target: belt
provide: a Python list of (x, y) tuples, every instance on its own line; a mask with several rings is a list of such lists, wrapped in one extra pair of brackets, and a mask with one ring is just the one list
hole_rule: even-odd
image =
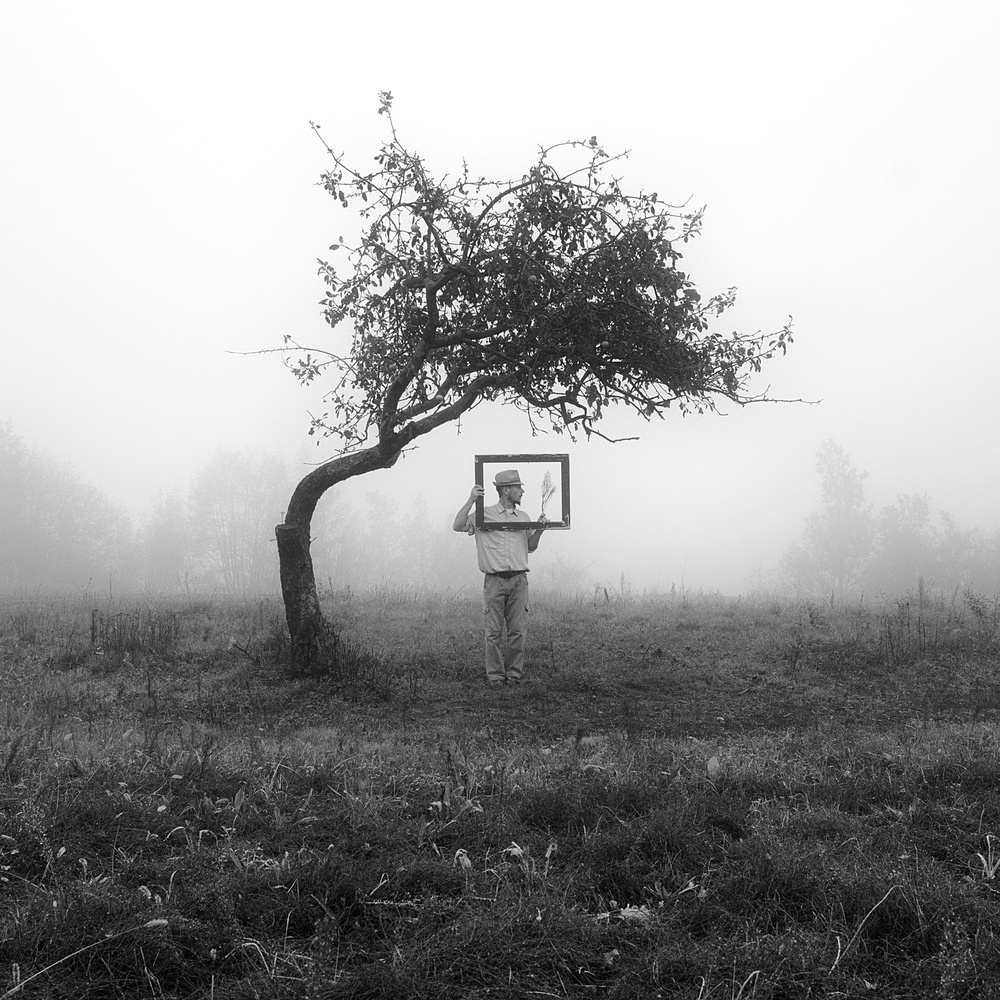
[(507, 579), (511, 578), (517, 575), (520, 575), (526, 572), (526, 570), (521, 570), (517, 571), (500, 571), (485, 574), (488, 576), (495, 576)]

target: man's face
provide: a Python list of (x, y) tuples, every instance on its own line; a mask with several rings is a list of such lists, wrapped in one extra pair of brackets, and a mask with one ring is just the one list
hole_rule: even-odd
[(519, 505), (524, 492), (522, 485), (513, 485), (511, 486), (505, 487), (507, 497), (512, 504)]

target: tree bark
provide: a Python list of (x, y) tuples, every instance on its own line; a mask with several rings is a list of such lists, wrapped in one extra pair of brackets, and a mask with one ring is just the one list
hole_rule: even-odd
[(338, 482), (380, 468), (390, 468), (401, 455), (400, 449), (377, 445), (368, 449), (336, 459), (313, 470), (300, 481), (292, 495), (283, 523), (275, 527), (282, 594), (290, 640), (290, 667), (293, 672), (336, 671), (336, 637), (322, 614), (310, 551), (311, 520), (318, 501), (327, 490)]
[(310, 551), (309, 522), (304, 525), (283, 523), (275, 527), (280, 569), (280, 580), (290, 640), (290, 666), (294, 672), (304, 672), (326, 665), (335, 668), (331, 637), (320, 606)]

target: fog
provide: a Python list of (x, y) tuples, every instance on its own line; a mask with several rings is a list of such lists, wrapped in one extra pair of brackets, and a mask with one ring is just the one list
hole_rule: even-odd
[(744, 592), (780, 583), (784, 556), (822, 502), (816, 452), (831, 439), (868, 475), (865, 495), (876, 510), (912, 494), (989, 538), (997, 529), (1000, 305), (993, 286), (1000, 269), (1000, 83), (994, 59), (1000, 9), (988, 2), (928, 3), (625, 3), (595, 19), (575, 4), (437, 5), (431, 11), (391, 1), (365, 13), (324, 2), (275, 7), (181, 3), (161, 9), (122, 3), (43, 3), (8, 7), (0, 43), (0, 339), (0, 417), (26, 445), (74, 470), (141, 524), (159, 493), (173, 491), (187, 502), (199, 474), (223, 450), (287, 462), (286, 495), (311, 464), (334, 456), (333, 444), (308, 438), (309, 412), (323, 408), (319, 391), (298, 386), (274, 353), (287, 333), (302, 344), (329, 344), (315, 262), (353, 223), (315, 183), (328, 161), (308, 122), (319, 122), (329, 143), (363, 162), (383, 135), (376, 93), (391, 89), (400, 136), (438, 171), (519, 177), (541, 144), (596, 134), (608, 150), (631, 150), (620, 171), (624, 186), (707, 209), (703, 230), (682, 261), (704, 295), (737, 286), (738, 303), (721, 325), (746, 331), (778, 330), (792, 315), (796, 340), (787, 357), (767, 366), (755, 388), (794, 402), (723, 408), (723, 414), (645, 421), (612, 410), (601, 429), (621, 443), (533, 435), (522, 414), (487, 405), (424, 439), (394, 467), (331, 491), (319, 516), (364, 516), (370, 492), (422, 512), (413, 533), (440, 533), (455, 587), (476, 582), (474, 546), (449, 528), (474, 481), (476, 454), (569, 453), (573, 527), (546, 535), (531, 565), (579, 567), (590, 584)]

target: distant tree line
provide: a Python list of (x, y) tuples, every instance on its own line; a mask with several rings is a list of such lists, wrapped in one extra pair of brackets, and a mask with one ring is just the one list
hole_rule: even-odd
[(988, 533), (976, 528), (961, 528), (948, 512), (933, 511), (927, 495), (902, 494), (892, 503), (877, 509), (865, 498), (866, 473), (856, 468), (848, 454), (833, 440), (827, 440), (817, 452), (817, 468), (821, 482), (821, 509), (807, 517), (801, 540), (786, 551), (780, 574), (782, 581), (798, 591), (832, 598), (867, 593), (902, 594), (922, 587), (944, 592), (968, 587), (982, 593), (1000, 593), (1000, 530)]
[[(281, 514), (289, 485), (300, 474), (277, 456), (221, 450), (198, 472), (186, 493), (165, 491), (154, 497), (144, 515), (136, 518), (86, 481), (72, 468), (32, 449), (8, 427), (0, 426), (0, 592), (91, 592), (116, 595), (136, 592), (243, 595), (277, 594), (279, 585), (273, 526)], [(944, 591), (970, 587), (981, 593), (1000, 594), (1000, 533), (961, 528), (949, 513), (934, 511), (927, 496), (906, 494), (878, 510), (866, 499), (864, 474), (836, 442), (826, 441), (816, 454), (821, 486), (820, 509), (807, 517), (800, 540), (784, 553), (778, 575), (780, 584), (803, 594), (829, 598), (865, 593), (901, 594), (921, 586)], [(312, 521), (312, 553), (321, 590), (380, 585), (447, 591), (477, 583), (474, 551), (450, 530), (451, 512), (438, 524), (422, 497), (391, 497), (352, 481), (330, 490)], [(589, 588), (586, 569), (553, 556), (532, 569), (538, 584), (572, 594)]]
[[(196, 474), (187, 493), (163, 492), (154, 497), (147, 512), (138, 519), (85, 481), (74, 469), (32, 449), (8, 427), (0, 426), (0, 591), (133, 593), (137, 592), (249, 594), (278, 593), (279, 584), (273, 525), (279, 520), (289, 487), (299, 473), (275, 456), (221, 450)], [(422, 497), (404, 503), (375, 491), (350, 490), (333, 489), (317, 512), (313, 525), (315, 563), (323, 587), (389, 585), (444, 589), (462, 584), (474, 567), (474, 558), (456, 540), (447, 523), (435, 524)]]

